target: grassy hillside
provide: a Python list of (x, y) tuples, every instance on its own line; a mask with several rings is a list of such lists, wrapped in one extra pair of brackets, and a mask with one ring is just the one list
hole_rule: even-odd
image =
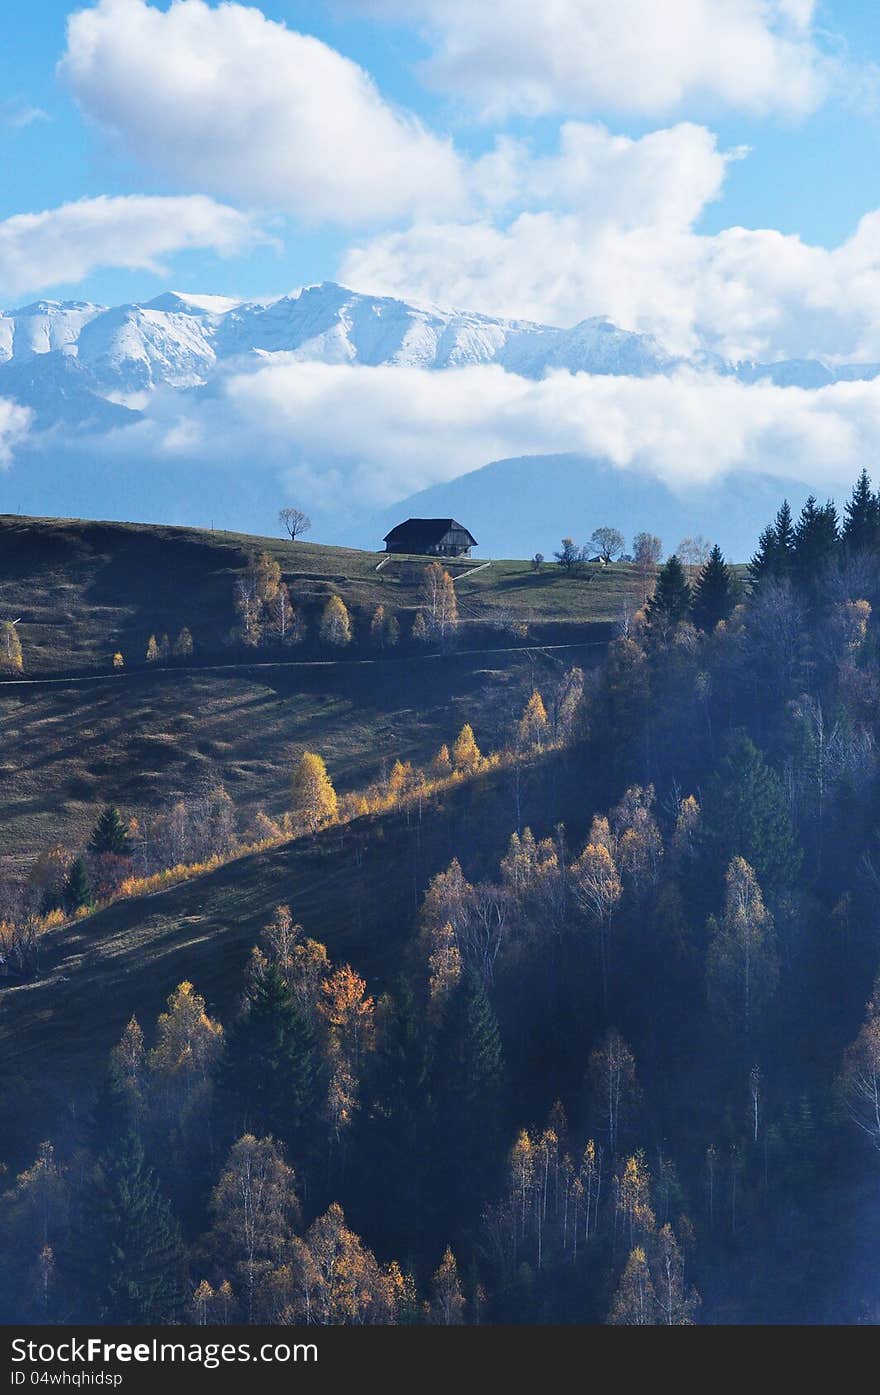
[(588, 641), (584, 646), (556, 653), (502, 651), (494, 654), (394, 659), (379, 662), (196, 673), (139, 671), (119, 681), (0, 687), (0, 799), (4, 828), (0, 870), (23, 875), (39, 851), (58, 841), (72, 848), (83, 844), (102, 804), (112, 800), (130, 814), (154, 810), (174, 793), (191, 791), (201, 781), (220, 782), (229, 790), (243, 824), (259, 804), (273, 815), (286, 809), (293, 753), (305, 745), (324, 754), (338, 791), (344, 792), (375, 779), (384, 763), (399, 758), (424, 763), (469, 720), (485, 750), (504, 740), (504, 726), (524, 704), (534, 684), (552, 684), (564, 663), (591, 664), (604, 647)]
[[(154, 525), (106, 523), (0, 516), (0, 618), (18, 619), (28, 676), (39, 676), (108, 671), (112, 654), (120, 649), (129, 667), (143, 661), (150, 633), (174, 635), (186, 624), (195, 636), (197, 662), (238, 657), (228, 642), (233, 624), (233, 585), (251, 551), (265, 548), (278, 560), (295, 600), (309, 620), (315, 618), (329, 593), (341, 593), (362, 632), (379, 602), (400, 616), (404, 635), (418, 602), (423, 560), (393, 559), (377, 571), (383, 554), (238, 534)], [(465, 644), (470, 629), (476, 642), (485, 642), (484, 627), (527, 623), (533, 639), (544, 642), (581, 638), (580, 628), (616, 621), (624, 603), (638, 597), (638, 582), (630, 567), (622, 564), (568, 576), (550, 562), (537, 575), (525, 561), (494, 561), (486, 569), (458, 581)]]
[[(0, 1053), (5, 1066), (0, 1085), (0, 1111), (7, 1122), (4, 1158), (26, 1158), (45, 1129), (58, 1128), (78, 1084), (98, 1079), (107, 1054), (134, 1009), (146, 1028), (162, 1008), (167, 994), (186, 977), (206, 995), (210, 1010), (227, 1019), (233, 1010), (250, 949), (278, 903), (289, 903), (309, 934), (325, 942), (335, 962), (351, 961), (369, 980), (371, 991), (381, 991), (399, 969), (401, 948), (412, 933), (422, 892), (430, 878), (457, 854), (471, 877), (492, 875), (516, 821), (510, 776), (495, 772), (452, 790), (419, 821), (414, 812), (373, 817), (237, 860), (195, 880), (158, 893), (123, 901), (46, 937), (39, 976), (31, 982), (0, 988)], [(527, 775), (520, 789), (523, 817), (545, 832), (563, 815), (574, 831), (590, 809), (581, 782), (564, 757), (550, 756)], [(19, 1134), (14, 1120), (27, 1119)]]

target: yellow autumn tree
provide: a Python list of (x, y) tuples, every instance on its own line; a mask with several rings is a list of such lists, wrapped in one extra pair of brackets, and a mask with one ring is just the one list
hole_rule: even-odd
[(450, 1247), (447, 1247), (441, 1262), (432, 1279), (432, 1299), (428, 1309), (430, 1321), (439, 1325), (460, 1325), (464, 1319), (465, 1301), (460, 1281), (456, 1259)]
[(248, 570), (253, 577), (259, 599), (265, 605), (269, 605), (276, 597), (281, 581), (281, 571), (279, 563), (273, 559), (267, 551), (263, 550), (249, 559)]
[(607, 1321), (612, 1325), (650, 1326), (657, 1324), (657, 1304), (656, 1295), (648, 1264), (646, 1252), (642, 1246), (636, 1246), (631, 1252), (613, 1300)]
[(121, 670), (124, 666), (124, 655), (118, 651), (112, 655), (112, 663), (114, 670)]
[(391, 1324), (398, 1322), (402, 1306), (414, 1300), (412, 1280), (394, 1263), (381, 1267), (372, 1252), (348, 1226), (342, 1208), (334, 1202), (326, 1212), (312, 1223), (303, 1240), (294, 1245), (292, 1319), (325, 1325)]
[(302, 754), (293, 774), (291, 784), (291, 811), (312, 833), (334, 821), (338, 811), (338, 799), (324, 761), (319, 754), (307, 751)]
[(188, 658), (192, 656), (194, 647), (191, 632), (185, 625), (180, 631), (173, 645), (173, 653), (175, 657), (182, 658)]
[(571, 886), (576, 901), (598, 934), (604, 1000), (607, 1006), (611, 931), (613, 914), (622, 894), (622, 885), (613, 854), (604, 839), (607, 821), (602, 820), (603, 828), (596, 830), (594, 821), (594, 831), (603, 841), (589, 842), (571, 869)]
[(438, 639), (442, 645), (446, 645), (457, 627), (458, 621), (457, 603), (453, 581), (449, 573), (437, 562), (431, 562), (425, 570), (421, 591), (423, 607), (422, 611), (429, 633)]
[(159, 657), (159, 649), (155, 634), (151, 634), (149, 638), (146, 653), (146, 661), (150, 663), (154, 663), (158, 661)]
[(189, 981), (183, 981), (167, 1000), (167, 1011), (158, 1017), (156, 1043), (149, 1057), (150, 1068), (154, 1072), (165, 1077), (182, 1076), (190, 1078), (205, 1078), (217, 1062), (223, 1045), (223, 1029), (220, 1023), (213, 1020), (207, 1014), (205, 1001)]
[(332, 973), (322, 985), (323, 1000), (320, 1009), (328, 1028), (332, 1055), (342, 1057), (356, 1076), (359, 1071), (362, 1055), (373, 1045), (374, 1029), (374, 999), (366, 994), (366, 981), (347, 964)]
[(779, 968), (773, 919), (765, 904), (754, 870), (744, 858), (737, 856), (731, 860), (726, 873), (726, 890), (724, 914), (719, 922), (712, 918), (709, 925), (710, 941), (707, 959), (707, 984), (711, 1005), (740, 1034), (743, 1044), (747, 1044), (756, 1025), (767, 1008), (778, 984)]
[(334, 594), (328, 598), (322, 613), (319, 632), (322, 643), (338, 648), (348, 645), (352, 638), (351, 616), (341, 596)]
[(440, 748), (432, 762), (431, 769), (435, 778), (442, 779), (448, 778), (451, 774), (453, 769), (452, 760), (448, 745), (444, 743)]
[(549, 728), (547, 713), (541, 694), (534, 690), (519, 721), (517, 729), (517, 744), (520, 750), (538, 750), (547, 743)]
[(431, 948), (428, 960), (429, 982), (429, 998), (432, 1015), (438, 1016), (454, 987), (460, 982), (463, 969), (461, 955), (457, 945), (452, 925), (448, 922), (430, 932), (430, 942)]
[(453, 763), (455, 771), (467, 774), (472, 774), (478, 770), (482, 762), (482, 756), (475, 739), (473, 730), (469, 723), (465, 723), (455, 741), (452, 752)]
[(139, 1114), (142, 1108), (147, 1059), (143, 1032), (136, 1017), (132, 1016), (127, 1025), (118, 1044), (111, 1050), (109, 1067), (111, 1079), (126, 1099), (133, 1116)]
[(270, 1301), (272, 1272), (280, 1266), (292, 1240), (300, 1215), (294, 1170), (286, 1163), (279, 1145), (272, 1139), (245, 1134), (233, 1145), (210, 1201), (213, 1224), (208, 1245), (222, 1265), (230, 1267), (240, 1277), (248, 1321), (271, 1317), (264, 1304)]
[(23, 667), (22, 648), (17, 628), (17, 622), (6, 620), (0, 622), (0, 672), (11, 674), (21, 673)]

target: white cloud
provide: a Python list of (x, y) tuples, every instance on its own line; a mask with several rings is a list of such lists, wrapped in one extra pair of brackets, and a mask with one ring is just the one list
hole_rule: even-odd
[(616, 0), (509, 0), (494, 4), (470, 0), (347, 0), (353, 6), (408, 23), (421, 23), (433, 50), (422, 71), (429, 82), (493, 117), (515, 112), (537, 115), (555, 112), (587, 114), (600, 110), (656, 115), (679, 111), (697, 101), (712, 109), (727, 107), (760, 115), (771, 113), (802, 114), (815, 108), (825, 92), (829, 65), (818, 47), (814, 25), (815, 0)]
[(182, 184), (292, 213), (305, 221), (388, 222), (416, 211), (460, 208), (463, 198), (463, 171), (452, 144), (428, 132), (414, 117), (390, 107), (365, 71), (323, 43), (267, 19), (259, 10), (228, 2), (216, 9), (200, 0), (178, 0), (165, 12), (141, 0), (99, 0), (98, 4), (69, 17), (67, 49), (60, 68), (82, 109), (139, 160)]
[(562, 125), (556, 154), (535, 156), (529, 142), (501, 137), (492, 152), (475, 162), (470, 175), (474, 201), (496, 211), (512, 206), (522, 209), (574, 210), (588, 219), (623, 227), (688, 227), (709, 203), (720, 196), (728, 163), (742, 155), (740, 150), (725, 154), (718, 150), (716, 136), (704, 126), (683, 122), (636, 139), (612, 133), (602, 124), (570, 121)]
[(812, 392), (763, 384), (747, 386), (734, 379), (685, 371), (668, 378), (641, 379), (556, 373), (537, 383), (488, 365), (434, 373), (418, 369), (301, 363), (283, 359), (228, 379), (216, 395), (185, 404), (168, 393), (153, 398), (146, 421), (95, 444), (95, 450), (121, 452), (146, 462), (173, 459), (261, 469), (281, 477), (316, 509), (346, 515), (392, 502), (420, 488), (456, 477), (499, 457), (573, 452), (610, 461), (616, 466), (659, 477), (678, 488), (734, 470), (757, 470), (847, 486), (857, 469), (880, 451), (880, 383), (847, 383)]
[(162, 258), (189, 248), (210, 248), (224, 257), (239, 252), (261, 237), (250, 217), (204, 196), (163, 197), (134, 195), (85, 199), (36, 213), (18, 214), (0, 222), (0, 296), (11, 297), (68, 282), (77, 282), (98, 267), (123, 267), (163, 273)]
[(0, 397), (0, 469), (8, 467), (11, 463), (15, 449), (23, 443), (28, 434), (32, 420), (31, 410), (7, 398)]
[[(560, 156), (534, 163), (536, 189), (545, 181), (561, 192), (552, 210), (527, 208), (508, 221), (420, 222), (405, 230), (386, 232), (348, 250), (338, 271), (341, 281), (374, 292), (569, 326), (591, 315), (606, 315), (623, 328), (655, 333), (669, 349), (685, 354), (704, 348), (733, 359), (819, 358), (880, 361), (880, 211), (865, 214), (852, 237), (831, 250), (773, 230), (732, 227), (710, 236), (694, 231), (703, 206), (720, 192), (726, 160), (706, 130), (685, 124), (632, 141), (610, 136), (600, 128), (571, 125), (564, 131)], [(496, 175), (497, 188), (518, 188), (521, 182), (520, 150), (514, 149)]]
[(0, 101), (0, 126), (5, 126), (15, 130), (22, 130), (33, 124), (50, 119), (47, 112), (16, 97)]

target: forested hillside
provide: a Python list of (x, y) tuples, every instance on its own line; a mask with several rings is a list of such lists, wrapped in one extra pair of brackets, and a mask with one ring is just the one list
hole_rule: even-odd
[[(104, 782), (77, 843), (34, 846), (34, 867), (6, 890), (0, 1020), (9, 1170), (0, 1199), (3, 1311), (19, 1320), (335, 1323), (574, 1323), (651, 1324), (877, 1321), (880, 1306), (876, 1261), (880, 1085), (880, 768), (878, 764), (880, 501), (863, 475), (842, 513), (810, 499), (796, 520), (785, 503), (761, 536), (745, 579), (716, 551), (691, 573), (677, 556), (638, 577), (598, 663), (550, 651), (497, 679), (454, 684), (433, 708), (414, 679), (406, 703), (426, 724), (405, 750), (386, 731), (370, 763), (365, 747), (340, 781), (338, 732), (307, 715), (273, 804), (243, 817), (229, 788), (136, 811)], [(448, 674), (464, 646), (458, 586), (439, 566), (413, 583), (413, 611)], [(256, 559), (234, 601), (240, 644), (278, 612), (282, 574), (267, 581)], [(389, 687), (398, 662), (379, 597), (366, 623)], [(322, 610), (323, 643), (344, 632), (356, 608), (336, 588)]]

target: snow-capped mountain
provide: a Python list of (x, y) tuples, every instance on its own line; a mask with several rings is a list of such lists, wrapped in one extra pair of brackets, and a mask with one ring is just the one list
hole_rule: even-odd
[(267, 302), (239, 302), (224, 297), (167, 292), (146, 303), (107, 307), (80, 302), (40, 301), (0, 316), (0, 396), (9, 396), (34, 410), (38, 424), (102, 430), (134, 418), (149, 392), (160, 386), (181, 390), (203, 386), (228, 367), (256, 366), (271, 354), (332, 364), (403, 365), (433, 370), (493, 363), (518, 374), (537, 379), (552, 370), (644, 377), (669, 373), (682, 366), (731, 374), (751, 383), (765, 379), (778, 385), (814, 388), (842, 379), (872, 378), (880, 375), (880, 364), (834, 365), (816, 360), (732, 364), (708, 355), (687, 361), (668, 352), (652, 336), (621, 330), (604, 317), (589, 318), (568, 329), (435, 307), (419, 307), (391, 298), (365, 295), (330, 282)]

